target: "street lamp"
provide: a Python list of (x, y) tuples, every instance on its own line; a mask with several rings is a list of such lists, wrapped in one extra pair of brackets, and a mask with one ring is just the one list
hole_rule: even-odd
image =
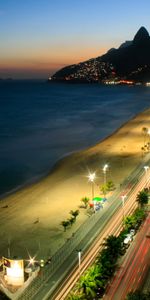
[(81, 268), (81, 252), (82, 254), (81, 249), (77, 250), (78, 252), (78, 260), (79, 272), (79, 276), (80, 278)]
[(25, 260), (28, 262), (28, 266), (29, 266), (32, 267), (30, 266), (34, 267), (34, 266), (37, 261), (35, 260), (36, 256), (33, 257), (32, 258), (28, 252), (29, 256), (29, 259)]
[[(150, 130), (149, 128), (147, 133), (149, 137), (149, 139), (150, 141)], [(149, 141), (148, 141), (148, 142), (149, 142)]]
[(10, 238), (8, 238), (8, 256), (10, 259)]
[(145, 182), (146, 187), (147, 185), (147, 178), (148, 180), (147, 176), (147, 172), (149, 168), (149, 166), (144, 166), (146, 179)]
[(34, 257), (32, 258), (31, 256), (29, 262), (30, 265), (34, 265), (35, 261)]
[(96, 173), (90, 173), (88, 177), (89, 181), (91, 182), (92, 190), (92, 201), (94, 197), (94, 180), (96, 175), (94, 174)]
[(108, 164), (105, 164), (103, 168), (104, 178), (104, 185), (106, 185), (106, 173), (108, 168)]
[(124, 222), (125, 215), (124, 206), (125, 202), (124, 201), (126, 197), (126, 195), (122, 195), (121, 197), (122, 201), (123, 215), (123, 220)]

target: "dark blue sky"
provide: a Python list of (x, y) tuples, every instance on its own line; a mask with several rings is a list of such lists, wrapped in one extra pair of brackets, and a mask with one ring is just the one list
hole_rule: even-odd
[(0, 0), (0, 76), (6, 77), (9, 76), (21, 78), (28, 77), (46, 77), (62, 66), (85, 60), (102, 54), (112, 47), (117, 47), (126, 40), (131, 40), (139, 28), (144, 25), (150, 32), (150, 19), (149, 15), (150, 9), (150, 0), (127, 0), (125, 1), (113, 0), (106, 1), (100, 0), (23, 0)]

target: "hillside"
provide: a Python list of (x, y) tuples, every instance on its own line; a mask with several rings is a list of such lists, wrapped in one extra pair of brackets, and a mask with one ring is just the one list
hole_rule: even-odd
[(131, 80), (144, 82), (150, 80), (150, 37), (148, 31), (142, 26), (138, 31), (134, 37), (132, 41), (127, 41), (120, 45), (121, 46), (117, 49), (112, 48), (105, 54), (101, 56), (87, 60), (87, 61), (65, 67), (56, 72), (52, 77), (51, 80), (56, 81), (86, 82), (103, 82), (107, 80)]

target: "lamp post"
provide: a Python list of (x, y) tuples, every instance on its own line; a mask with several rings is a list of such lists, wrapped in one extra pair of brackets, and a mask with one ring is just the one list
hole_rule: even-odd
[(88, 177), (90, 182), (91, 182), (92, 192), (92, 201), (94, 197), (94, 185), (95, 173), (91, 173)]
[(148, 145), (150, 141), (150, 130), (149, 128), (147, 133), (149, 138), (148, 139)]
[(30, 264), (33, 265), (34, 265), (35, 261), (34, 258), (30, 258)]
[(78, 255), (78, 262), (79, 272), (79, 276), (80, 278), (81, 270), (81, 254), (82, 252), (80, 248), (78, 251), (77, 249)]
[(35, 257), (30, 257), (29, 261), (29, 265), (30, 265), (34, 266), (35, 262)]
[(10, 238), (8, 238), (8, 258), (10, 258)]
[(122, 195), (121, 197), (122, 201), (123, 215), (123, 220), (124, 222), (125, 215), (124, 206), (125, 202), (124, 201), (126, 197), (126, 195)]
[(32, 268), (34, 268), (36, 262), (37, 262), (39, 261), (35, 260), (36, 256), (33, 257), (31, 256), (30, 255), (28, 252), (29, 257), (30, 258), (25, 260), (28, 262), (28, 266)]
[(104, 178), (104, 185), (106, 185), (106, 173), (108, 168), (108, 164), (105, 164), (103, 168)]
[(148, 180), (147, 176), (147, 172), (149, 168), (149, 166), (144, 166), (145, 172), (145, 184), (147, 188), (147, 180)]

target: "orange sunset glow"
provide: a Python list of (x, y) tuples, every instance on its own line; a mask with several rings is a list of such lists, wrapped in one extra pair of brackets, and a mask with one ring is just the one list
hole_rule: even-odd
[[(0, 38), (1, 42), (0, 47), (0, 78), (4, 78), (11, 77), (15, 79), (32, 78), (46, 78), (50, 76), (61, 68), (67, 65), (74, 64), (105, 54), (111, 48), (118, 48), (122, 42), (132, 38), (142, 22), (148, 28), (150, 27), (149, 22), (149, 16), (146, 10), (142, 4), (138, 7), (133, 21), (132, 6), (135, 11), (135, 5), (130, 3), (130, 11), (126, 2), (121, 4), (119, 0), (109, 2), (109, 3), (96, 0), (95, 2), (85, 0), (73, 2), (66, 0), (63, 2), (59, 0), (55, 1), (41, 0), (33, 1), (26, 0), (25, 2), (19, 1), (2, 0), (0, 8), (0, 27), (1, 25)], [(140, 13), (140, 22), (138, 17)]]
[[(49, 49), (45, 50), (41, 49), (35, 52), (33, 50), (27, 49), (27, 51), (17, 52), (13, 51), (10, 55), (4, 53), (3, 58), (0, 62), (0, 68), (4, 73), (8, 73), (11, 77), (14, 72), (18, 74), (24, 72), (25, 72), (25, 78), (28, 71), (31, 75), (32, 78), (32, 73), (39, 71), (43, 76), (51, 75), (54, 71), (67, 65), (73, 64), (101, 55), (107, 51), (107, 49), (102, 47), (99, 51), (93, 47), (84, 48), (80, 49), (81, 48), (76, 46), (76, 49), (73, 47), (66, 50), (64, 45), (62, 48), (60, 45), (61, 53), (58, 48)], [(40, 79), (40, 74), (39, 77)]]

